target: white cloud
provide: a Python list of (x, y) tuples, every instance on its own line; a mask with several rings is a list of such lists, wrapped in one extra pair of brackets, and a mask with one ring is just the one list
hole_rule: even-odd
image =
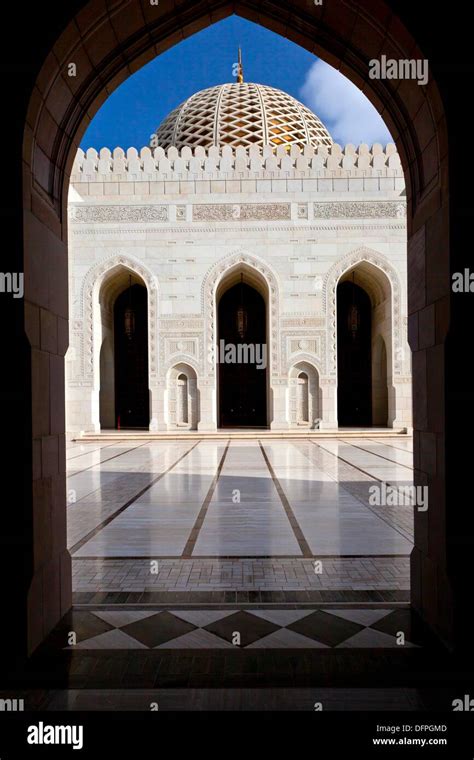
[(331, 66), (322, 60), (318, 60), (309, 69), (305, 82), (300, 92), (302, 99), (306, 105), (318, 115), (329, 130), (334, 140), (343, 145), (349, 143), (357, 144), (362, 143), (372, 144), (376, 142), (384, 144), (393, 140), (384, 122), (374, 107), (367, 98), (352, 82)]

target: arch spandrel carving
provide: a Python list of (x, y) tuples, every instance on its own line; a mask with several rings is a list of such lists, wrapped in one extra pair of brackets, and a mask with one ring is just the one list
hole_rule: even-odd
[(401, 375), (403, 370), (401, 359), (403, 355), (402, 344), (402, 290), (399, 276), (392, 264), (380, 253), (370, 248), (364, 246), (356, 249), (343, 257), (332, 266), (326, 276), (323, 287), (323, 307), (327, 322), (327, 365), (326, 372), (328, 376), (336, 376), (337, 370), (337, 309), (336, 296), (337, 286), (341, 278), (346, 272), (360, 264), (365, 262), (372, 265), (386, 277), (390, 285), (391, 295), (392, 327), (393, 344), (392, 348), (393, 358), (393, 375)]
[(101, 287), (113, 270), (121, 267), (129, 270), (141, 278), (147, 289), (148, 295), (148, 334), (149, 370), (150, 384), (157, 376), (157, 340), (158, 300), (159, 296), (157, 280), (151, 271), (140, 261), (128, 255), (116, 254), (108, 258), (102, 260), (91, 267), (85, 276), (82, 284), (80, 300), (78, 306), (77, 324), (82, 322), (84, 338), (82, 353), (82, 367), (85, 380), (93, 381), (95, 348), (94, 339), (94, 304), (99, 294)]
[[(271, 342), (270, 351), (270, 373), (271, 377), (279, 376), (280, 366), (279, 346), (280, 332), (280, 289), (277, 275), (265, 261), (242, 249), (220, 260), (209, 269), (204, 279), (202, 289), (202, 310), (205, 322), (205, 345), (207, 357), (213, 357), (213, 348), (216, 344), (217, 336), (216, 294), (219, 285), (232, 270), (242, 267), (250, 272), (254, 272), (265, 283), (269, 325), (268, 334)], [(215, 370), (213, 361), (208, 361), (206, 374), (213, 378)]]

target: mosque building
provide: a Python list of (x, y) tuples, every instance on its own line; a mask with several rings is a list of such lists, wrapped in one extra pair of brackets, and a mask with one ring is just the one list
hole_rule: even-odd
[(246, 82), (240, 62), (236, 81), (199, 91), (175, 108), (161, 123), (147, 148), (79, 150), (72, 171), (69, 201), (70, 278), (70, 345), (67, 355), (67, 430), (72, 433), (127, 429), (214, 431), (218, 429), (323, 430), (351, 427), (411, 428), (411, 363), (407, 339), (407, 255), (406, 200), (404, 176), (395, 145), (337, 145), (319, 117), (292, 96), (270, 86)]

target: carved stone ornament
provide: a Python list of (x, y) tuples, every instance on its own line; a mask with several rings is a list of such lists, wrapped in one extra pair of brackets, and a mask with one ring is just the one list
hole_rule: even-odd
[(126, 222), (168, 222), (168, 207), (164, 205), (78, 205), (72, 207), (71, 214), (71, 221), (75, 222), (92, 224), (101, 223)]

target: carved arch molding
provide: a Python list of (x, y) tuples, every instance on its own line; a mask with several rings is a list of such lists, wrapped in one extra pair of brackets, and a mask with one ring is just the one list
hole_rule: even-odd
[(94, 360), (97, 336), (94, 335), (94, 302), (107, 275), (114, 269), (121, 266), (135, 273), (143, 280), (148, 292), (148, 339), (149, 361), (149, 377), (150, 383), (157, 380), (157, 365), (156, 348), (157, 344), (158, 292), (157, 282), (152, 272), (141, 262), (127, 255), (118, 254), (97, 263), (88, 271), (84, 279), (78, 311), (74, 316), (73, 329), (76, 338), (82, 334), (81, 357), (81, 375), (86, 383), (93, 383), (94, 377)]
[(240, 265), (261, 275), (267, 287), (267, 311), (269, 322), (268, 330), (271, 346), (271, 364), (270, 371), (271, 377), (278, 377), (280, 372), (278, 350), (280, 330), (280, 306), (279, 285), (277, 277), (266, 262), (244, 251), (239, 251), (219, 261), (209, 269), (204, 279), (202, 290), (202, 311), (204, 315), (206, 358), (205, 374), (211, 379), (214, 375), (214, 360), (209, 360), (213, 355), (213, 351), (217, 338), (216, 292), (219, 284), (228, 272)]
[(337, 372), (337, 326), (336, 295), (338, 282), (345, 272), (361, 263), (366, 262), (372, 265), (386, 276), (389, 281), (391, 292), (392, 334), (393, 341), (392, 352), (392, 358), (393, 376), (402, 376), (402, 363), (401, 359), (403, 355), (402, 336), (402, 290), (398, 274), (392, 265), (380, 254), (370, 248), (362, 247), (346, 255), (333, 265), (326, 276), (323, 288), (323, 311), (326, 315), (327, 333), (327, 355), (326, 359), (327, 373), (328, 377), (335, 377)]

